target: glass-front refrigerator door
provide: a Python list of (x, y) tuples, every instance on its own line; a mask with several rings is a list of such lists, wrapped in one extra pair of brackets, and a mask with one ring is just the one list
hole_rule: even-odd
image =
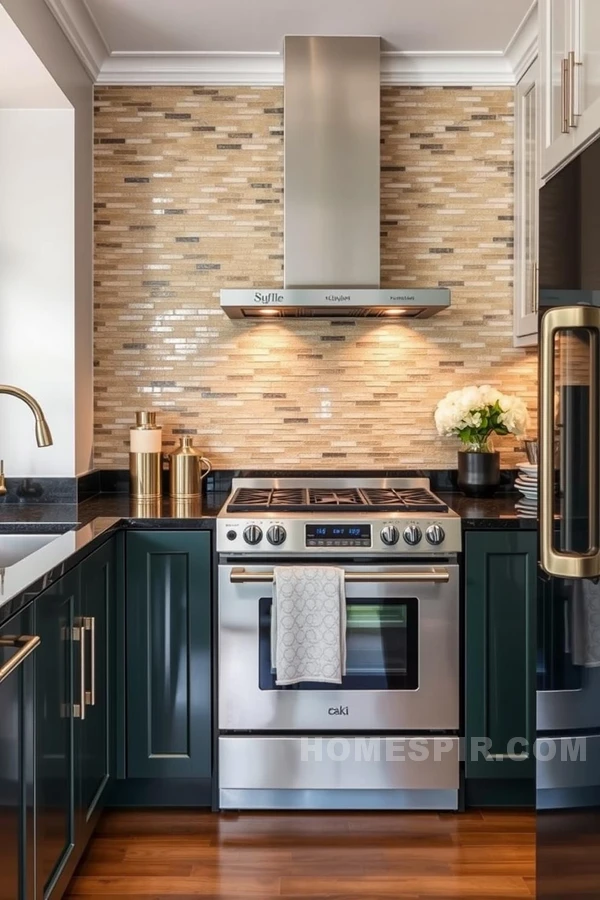
[(540, 347), (540, 460), (539, 483), (540, 511), (539, 534), (537, 731), (536, 754), (537, 822), (537, 896), (543, 900), (600, 896), (600, 435), (600, 308), (587, 304), (593, 294), (582, 291), (557, 292), (555, 307), (546, 310), (541, 322)]

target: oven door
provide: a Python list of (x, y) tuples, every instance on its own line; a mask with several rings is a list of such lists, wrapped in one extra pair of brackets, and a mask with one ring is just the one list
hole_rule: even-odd
[(278, 688), (271, 660), (270, 643), (272, 596), (272, 569), (265, 565), (219, 566), (219, 729), (226, 731), (413, 731), (459, 730), (459, 591), (457, 566), (346, 566), (347, 642), (347, 673), (340, 685), (309, 683)]

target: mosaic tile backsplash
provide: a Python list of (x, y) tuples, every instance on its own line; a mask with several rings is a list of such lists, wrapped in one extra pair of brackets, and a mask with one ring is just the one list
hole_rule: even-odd
[[(521, 396), (535, 412), (537, 353), (512, 348), (513, 196), (513, 95), (511, 89), (382, 87), (381, 286), (451, 287), (452, 308), (428, 320), (407, 324), (373, 321), (230, 321), (219, 309), (220, 287), (283, 286), (283, 89), (279, 88), (100, 87), (96, 93), (95, 197), (96, 201), (95, 388), (95, 465), (102, 468), (127, 467), (128, 430), (137, 409), (154, 408), (163, 425), (167, 450), (182, 433), (198, 435), (196, 443), (218, 468), (444, 468), (456, 466), (457, 441), (436, 436), (432, 416), (436, 401), (448, 391), (474, 382), (488, 382)], [(498, 439), (503, 466), (512, 468), (522, 456), (513, 439)]]

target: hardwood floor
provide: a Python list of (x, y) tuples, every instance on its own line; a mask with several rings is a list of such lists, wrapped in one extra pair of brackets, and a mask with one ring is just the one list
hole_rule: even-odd
[(277, 814), (258, 813), (230, 814), (175, 810), (107, 811), (71, 884), (67, 897), (115, 900), (189, 900), (193, 898), (264, 900), (353, 900), (472, 898), (495, 900), (535, 897), (534, 871), (535, 837), (533, 815), (515, 812), (422, 813), (329, 814), (321, 813)]

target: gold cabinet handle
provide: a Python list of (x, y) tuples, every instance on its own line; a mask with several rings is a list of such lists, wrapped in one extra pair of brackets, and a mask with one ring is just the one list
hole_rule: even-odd
[(86, 709), (86, 701), (85, 680), (86, 672), (85, 631), (85, 619), (81, 618), (78, 623), (73, 629), (73, 640), (79, 643), (80, 647), (80, 702), (77, 704), (73, 704), (73, 716), (85, 721)]
[[(450, 576), (446, 569), (433, 569), (428, 570), (409, 572), (345, 572), (345, 583), (448, 583)], [(230, 575), (230, 583), (273, 583), (273, 571), (248, 571), (242, 568), (232, 568)]]
[(535, 261), (532, 265), (532, 276), (531, 280), (532, 298), (532, 313), (537, 314), (539, 310), (539, 266)]
[(96, 644), (95, 617), (84, 617), (84, 632), (90, 634), (90, 661), (91, 677), (90, 690), (85, 692), (85, 704), (91, 706), (95, 706), (96, 702)]
[(575, 51), (570, 51), (567, 58), (568, 68), (569, 98), (569, 110), (568, 121), (570, 127), (577, 127), (577, 118), (580, 114), (578, 110), (577, 96), (577, 88), (576, 67), (581, 67), (582, 63), (576, 61), (575, 55)]
[[(600, 310), (592, 307), (581, 306), (550, 309), (543, 317), (541, 331), (540, 370), (541, 375), (540, 418), (540, 554), (542, 567), (550, 575), (567, 578), (590, 578), (600, 576), (600, 560), (598, 506), (598, 459), (599, 445), (598, 422), (598, 362), (599, 358), (598, 347), (600, 324)], [(553, 537), (554, 521), (554, 429), (555, 336), (559, 330), (590, 329), (590, 351), (591, 373), (589, 397), (589, 437), (590, 445), (588, 449), (589, 467), (589, 495), (588, 506), (590, 545), (588, 553), (569, 553), (555, 550)]]
[(23, 636), (8, 637), (0, 638), (0, 647), (16, 648), (17, 652), (0, 668), (0, 683), (19, 667), (24, 660), (40, 645), (41, 641), (40, 636), (21, 635)]
[(568, 59), (561, 59), (561, 132), (564, 134), (569, 132), (568, 98), (568, 77), (569, 67)]

